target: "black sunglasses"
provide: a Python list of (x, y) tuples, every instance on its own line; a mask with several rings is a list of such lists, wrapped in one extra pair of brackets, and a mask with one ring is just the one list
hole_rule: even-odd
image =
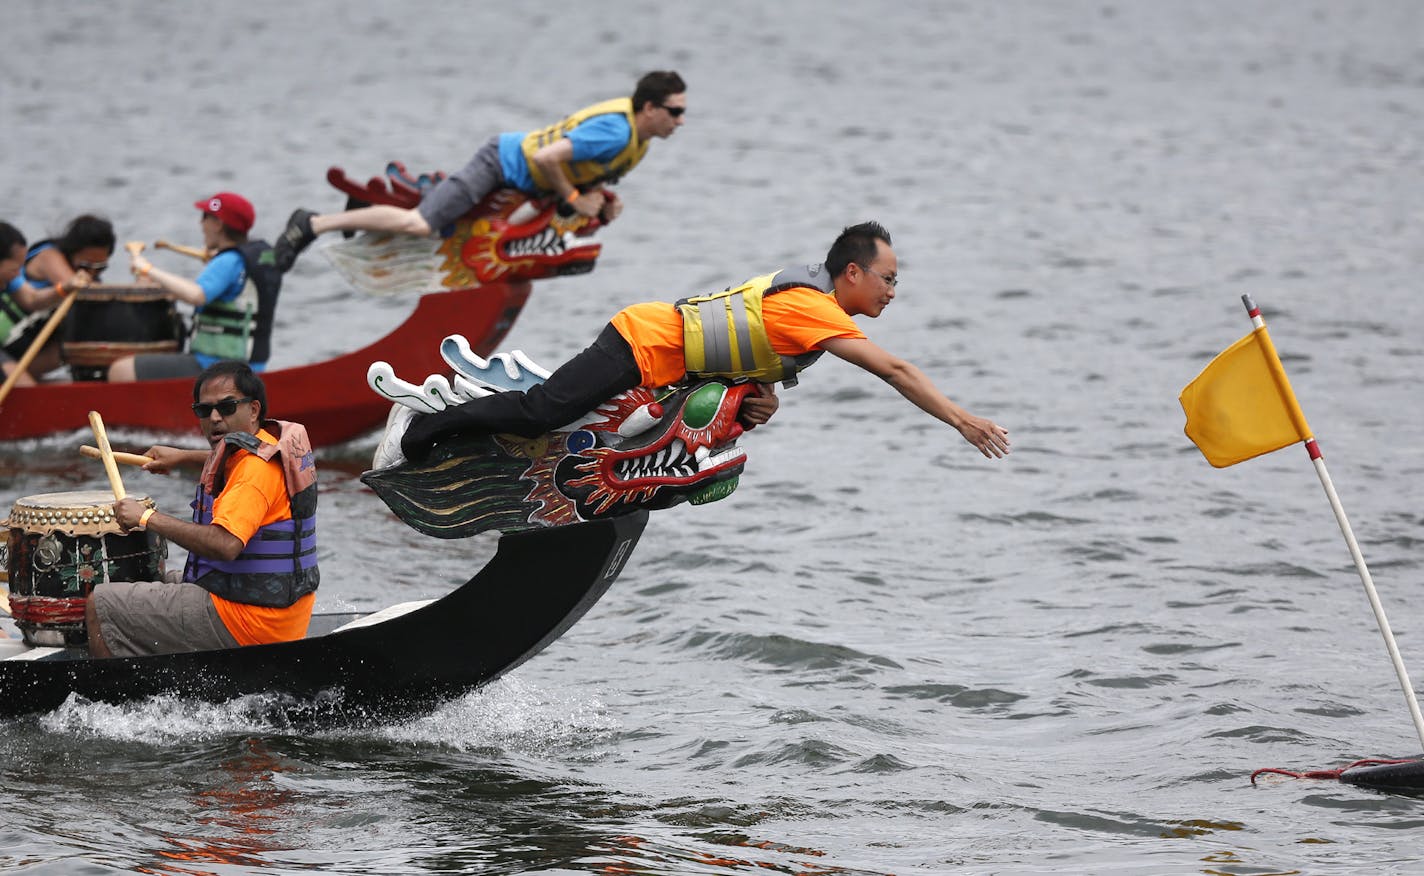
[(671, 117), (676, 118), (682, 116), (685, 111), (686, 107), (675, 107), (660, 104), (659, 106), (665, 110)]
[(238, 399), (227, 398), (215, 403), (195, 403), (191, 406), (197, 418), (209, 418), (215, 409), (223, 418), (234, 414), (239, 404), (255, 401), (253, 397), (243, 397)]
[(107, 269), (109, 265), (108, 261), (98, 262), (76, 261), (74, 264), (77, 269), (85, 270), (96, 277)]

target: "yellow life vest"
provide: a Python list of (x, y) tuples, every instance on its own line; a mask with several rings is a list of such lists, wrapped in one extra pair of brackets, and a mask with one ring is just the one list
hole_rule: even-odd
[(814, 351), (794, 357), (781, 356), (773, 350), (763, 317), (762, 302), (764, 297), (791, 288), (813, 288), (825, 294), (833, 294), (833, 282), (822, 264), (778, 271), (753, 278), (741, 285), (714, 293), (682, 299), (675, 304), (683, 318), (684, 352), (687, 373), (694, 377), (721, 377), (734, 380), (747, 379), (765, 383), (781, 381), (788, 387), (796, 385), (796, 373), (813, 363), (823, 351)]
[(581, 188), (604, 182), (615, 182), (640, 162), (647, 151), (649, 143), (639, 141), (631, 98), (625, 97), (607, 100), (584, 108), (548, 127), (530, 132), (523, 139), (521, 148), (535, 186), (542, 191), (552, 191), (552, 186), (546, 174), (534, 161), (534, 154), (542, 147), (563, 138), (573, 129), (583, 122), (595, 116), (607, 114), (622, 114), (630, 126), (630, 139), (621, 152), (607, 163), (591, 160), (564, 162), (560, 167), (573, 186)]

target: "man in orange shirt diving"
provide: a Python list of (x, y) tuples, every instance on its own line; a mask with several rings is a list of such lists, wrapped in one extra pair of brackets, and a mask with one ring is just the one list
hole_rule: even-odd
[(143, 468), (162, 473), (182, 464), (203, 466), (191, 522), (160, 513), (129, 497), (114, 503), (115, 518), (126, 532), (146, 527), (190, 552), (180, 581), (175, 573), (160, 582), (108, 582), (95, 586), (85, 607), (90, 653), (96, 657), (127, 656), (218, 649), (299, 639), (305, 637), (319, 580), (315, 534), (316, 470), (305, 428), (299, 424), (267, 419), (266, 387), (246, 363), (224, 359), (207, 368), (195, 381), (193, 409), (211, 449), (207, 451), (154, 446), (146, 453), (155, 459)]
[[(636, 386), (662, 387), (689, 377), (717, 376), (757, 381), (760, 394), (744, 401), (741, 417), (748, 426), (766, 422), (779, 405), (770, 385), (778, 380), (793, 384), (797, 373), (826, 351), (882, 378), (916, 406), (950, 426), (989, 459), (1009, 453), (1007, 431), (992, 421), (971, 414), (942, 394), (919, 368), (872, 343), (850, 317), (877, 317), (896, 295), (897, 262), (888, 231), (878, 223), (867, 222), (844, 229), (830, 248), (824, 264), (775, 272), (718, 293), (685, 299), (675, 305), (659, 302), (633, 305), (617, 313), (592, 345), (552, 373), (547, 381), (524, 392), (500, 392), (408, 420), (398, 419), (393, 429), (408, 423), (399, 443), (405, 458), (420, 464), (435, 445), (455, 435), (509, 433), (531, 438), (571, 422), (615, 395)], [(386, 447), (398, 436), (388, 435)]]

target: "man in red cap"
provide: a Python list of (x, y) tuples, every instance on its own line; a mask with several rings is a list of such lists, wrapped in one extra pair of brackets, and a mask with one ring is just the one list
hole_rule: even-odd
[(131, 269), (137, 279), (154, 284), (174, 300), (194, 306), (189, 352), (141, 354), (113, 361), (107, 374), (111, 383), (196, 376), (219, 360), (247, 361), (256, 373), (265, 369), (270, 353), (270, 337), (277, 298), (281, 287), (281, 272), (276, 269), (271, 246), (265, 241), (247, 239), (255, 219), (255, 210), (249, 200), (233, 192), (220, 192), (193, 204), (201, 213), (200, 225), (208, 258), (205, 269), (194, 279), (155, 267), (141, 255), (134, 255)]

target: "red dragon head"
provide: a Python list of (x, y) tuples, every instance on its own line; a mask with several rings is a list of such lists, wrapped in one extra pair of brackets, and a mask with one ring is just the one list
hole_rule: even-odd
[(454, 231), (439, 250), (446, 257), (445, 268), (457, 281), (464, 269), (481, 283), (514, 280), (530, 280), (591, 272), (602, 249), (598, 242), (580, 242), (579, 238), (589, 236), (601, 226), (601, 220), (572, 213), (562, 216), (559, 203), (547, 198), (535, 199), (513, 189), (496, 189), (469, 213), (456, 222)]
[[(444, 288), (466, 288), (490, 283), (540, 279), (591, 272), (601, 252), (601, 244), (588, 239), (607, 222), (599, 217), (585, 217), (551, 196), (535, 197), (511, 188), (501, 188), (489, 193), (482, 201), (454, 223), (453, 231), (441, 243), (438, 252)], [(419, 204), (423, 195), (445, 178), (441, 173), (412, 176), (399, 161), (389, 163), (384, 177), (374, 177), (364, 183), (355, 182), (338, 167), (328, 169), (328, 182), (348, 196), (347, 208), (376, 204), (410, 208)], [(616, 203), (617, 195), (607, 188), (603, 189), (607, 202)]]

